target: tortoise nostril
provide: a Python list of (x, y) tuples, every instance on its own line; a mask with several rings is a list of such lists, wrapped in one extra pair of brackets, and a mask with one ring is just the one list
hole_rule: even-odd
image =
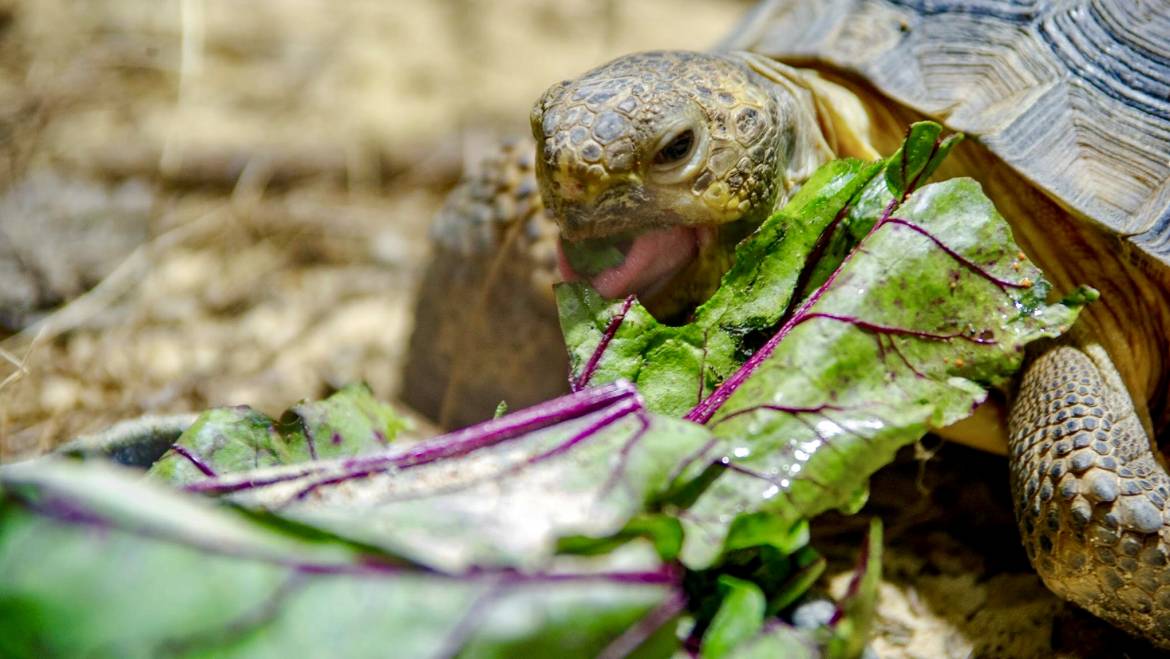
[(655, 165), (673, 165), (686, 159), (691, 153), (695, 144), (695, 132), (691, 129), (687, 129), (677, 135), (672, 139), (655, 154), (653, 161)]

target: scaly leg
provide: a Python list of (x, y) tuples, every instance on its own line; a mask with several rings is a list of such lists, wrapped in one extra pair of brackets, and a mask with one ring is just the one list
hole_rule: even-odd
[(1065, 341), (1052, 346), (1027, 366), (1009, 418), (1011, 477), (1016, 513), (1027, 554), (1050, 590), (1119, 627), (1170, 649), (1170, 507), (1170, 477), (1153, 452), (1151, 442), (1109, 357), (1099, 346)]
[(446, 427), (459, 427), (487, 419), (502, 399), (514, 409), (534, 404), (567, 391), (568, 362), (558, 322), (552, 289), (556, 276), (556, 226), (543, 209), (536, 183), (533, 164), (535, 147), (531, 139), (519, 139), (502, 145), (472, 169), (448, 196), (432, 227), (432, 254), (419, 291), (401, 396), (410, 406)]

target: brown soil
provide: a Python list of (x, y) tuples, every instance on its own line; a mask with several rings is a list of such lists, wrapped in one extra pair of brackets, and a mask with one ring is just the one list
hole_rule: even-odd
[[(400, 366), (412, 323), (413, 295), (428, 254), (427, 223), (468, 160), (505, 134), (524, 130), (529, 105), (545, 86), (622, 52), (658, 47), (704, 48), (721, 36), (747, 6), (743, 1), (645, 0), (635, 3), (544, 0), (331, 3), (308, 0), (206, 0), (138, 1), (0, 0), (0, 325), (11, 334), (0, 345), (0, 463), (41, 453), (70, 438), (145, 413), (187, 412), (217, 405), (249, 404), (271, 414), (349, 381), (364, 380), (384, 400), (401, 392)], [(1100, 648), (1138, 653), (1143, 649), (1052, 598), (1026, 566), (1011, 520), (1002, 460), (947, 450), (923, 467), (911, 455), (875, 482), (873, 511), (891, 513), (876, 651), (884, 657), (1091, 655)], [(821, 534), (837, 568), (827, 588), (838, 591), (858, 542), (857, 523), (844, 518), (824, 524)]]

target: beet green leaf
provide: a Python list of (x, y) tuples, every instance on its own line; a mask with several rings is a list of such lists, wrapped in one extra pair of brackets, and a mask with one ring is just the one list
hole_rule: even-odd
[(597, 383), (616, 377), (634, 380), (653, 410), (707, 424), (715, 435), (717, 462), (692, 461), (681, 474), (709, 483), (679, 515), (686, 532), (682, 560), (693, 568), (711, 565), (727, 549), (743, 545), (744, 515), (773, 514), (780, 529), (829, 509), (854, 507), (863, 501), (868, 476), (891, 459), (897, 448), (965, 417), (1020, 366), (1027, 342), (1063, 333), (1075, 319), (1082, 294), (1066, 303), (1047, 303), (1050, 285), (1013, 242), (1010, 228), (974, 181), (962, 178), (921, 186), (956, 140), (942, 138), (937, 123), (913, 125), (904, 148), (877, 166), (842, 160), (823, 167), (787, 205), (738, 248), (736, 264), (714, 297), (696, 311), (694, 323), (679, 328), (660, 325), (635, 301), (603, 301), (583, 283), (561, 284), (557, 295), (577, 383)]
[(680, 534), (677, 521), (635, 517), (655, 504), (667, 490), (679, 465), (709, 446), (710, 433), (700, 425), (647, 413), (633, 388), (621, 383), (578, 393), (434, 439), (363, 457), (227, 476), (194, 484), (191, 490), (229, 494), (232, 501), (253, 508), (267, 509), (436, 569), (458, 571), (491, 565), (538, 569), (557, 553), (573, 547), (619, 534), (653, 537), (665, 555), (677, 554)]
[(651, 551), (637, 556), (616, 552), (590, 559), (554, 562), (539, 572), (481, 569), (460, 573), (440, 573), (306, 529), (211, 503), (100, 463), (41, 462), (4, 468), (0, 503), (0, 631), (0, 655), (7, 656), (371, 656), (597, 656), (605, 652), (668, 656), (676, 645), (672, 623), (684, 606), (676, 572), (662, 566)]
[(278, 421), (246, 406), (216, 408), (204, 412), (195, 422), (149, 470), (152, 475), (180, 485), (198, 482), (225, 474), (259, 468), (359, 455), (384, 448), (408, 423), (387, 404), (377, 401), (365, 385), (348, 385), (325, 400), (310, 402), (304, 401), (291, 408)]

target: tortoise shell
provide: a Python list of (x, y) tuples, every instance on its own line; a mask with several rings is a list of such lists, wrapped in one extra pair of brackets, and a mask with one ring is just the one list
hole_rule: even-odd
[(1162, 266), (1170, 267), (1170, 3), (1127, 0), (1078, 0), (1066, 2), (1011, 0), (774, 0), (760, 4), (732, 32), (719, 49), (752, 51), (779, 59), (821, 62), (862, 76), (889, 98), (977, 138), (1016, 171), (1067, 208), (1121, 236)]

